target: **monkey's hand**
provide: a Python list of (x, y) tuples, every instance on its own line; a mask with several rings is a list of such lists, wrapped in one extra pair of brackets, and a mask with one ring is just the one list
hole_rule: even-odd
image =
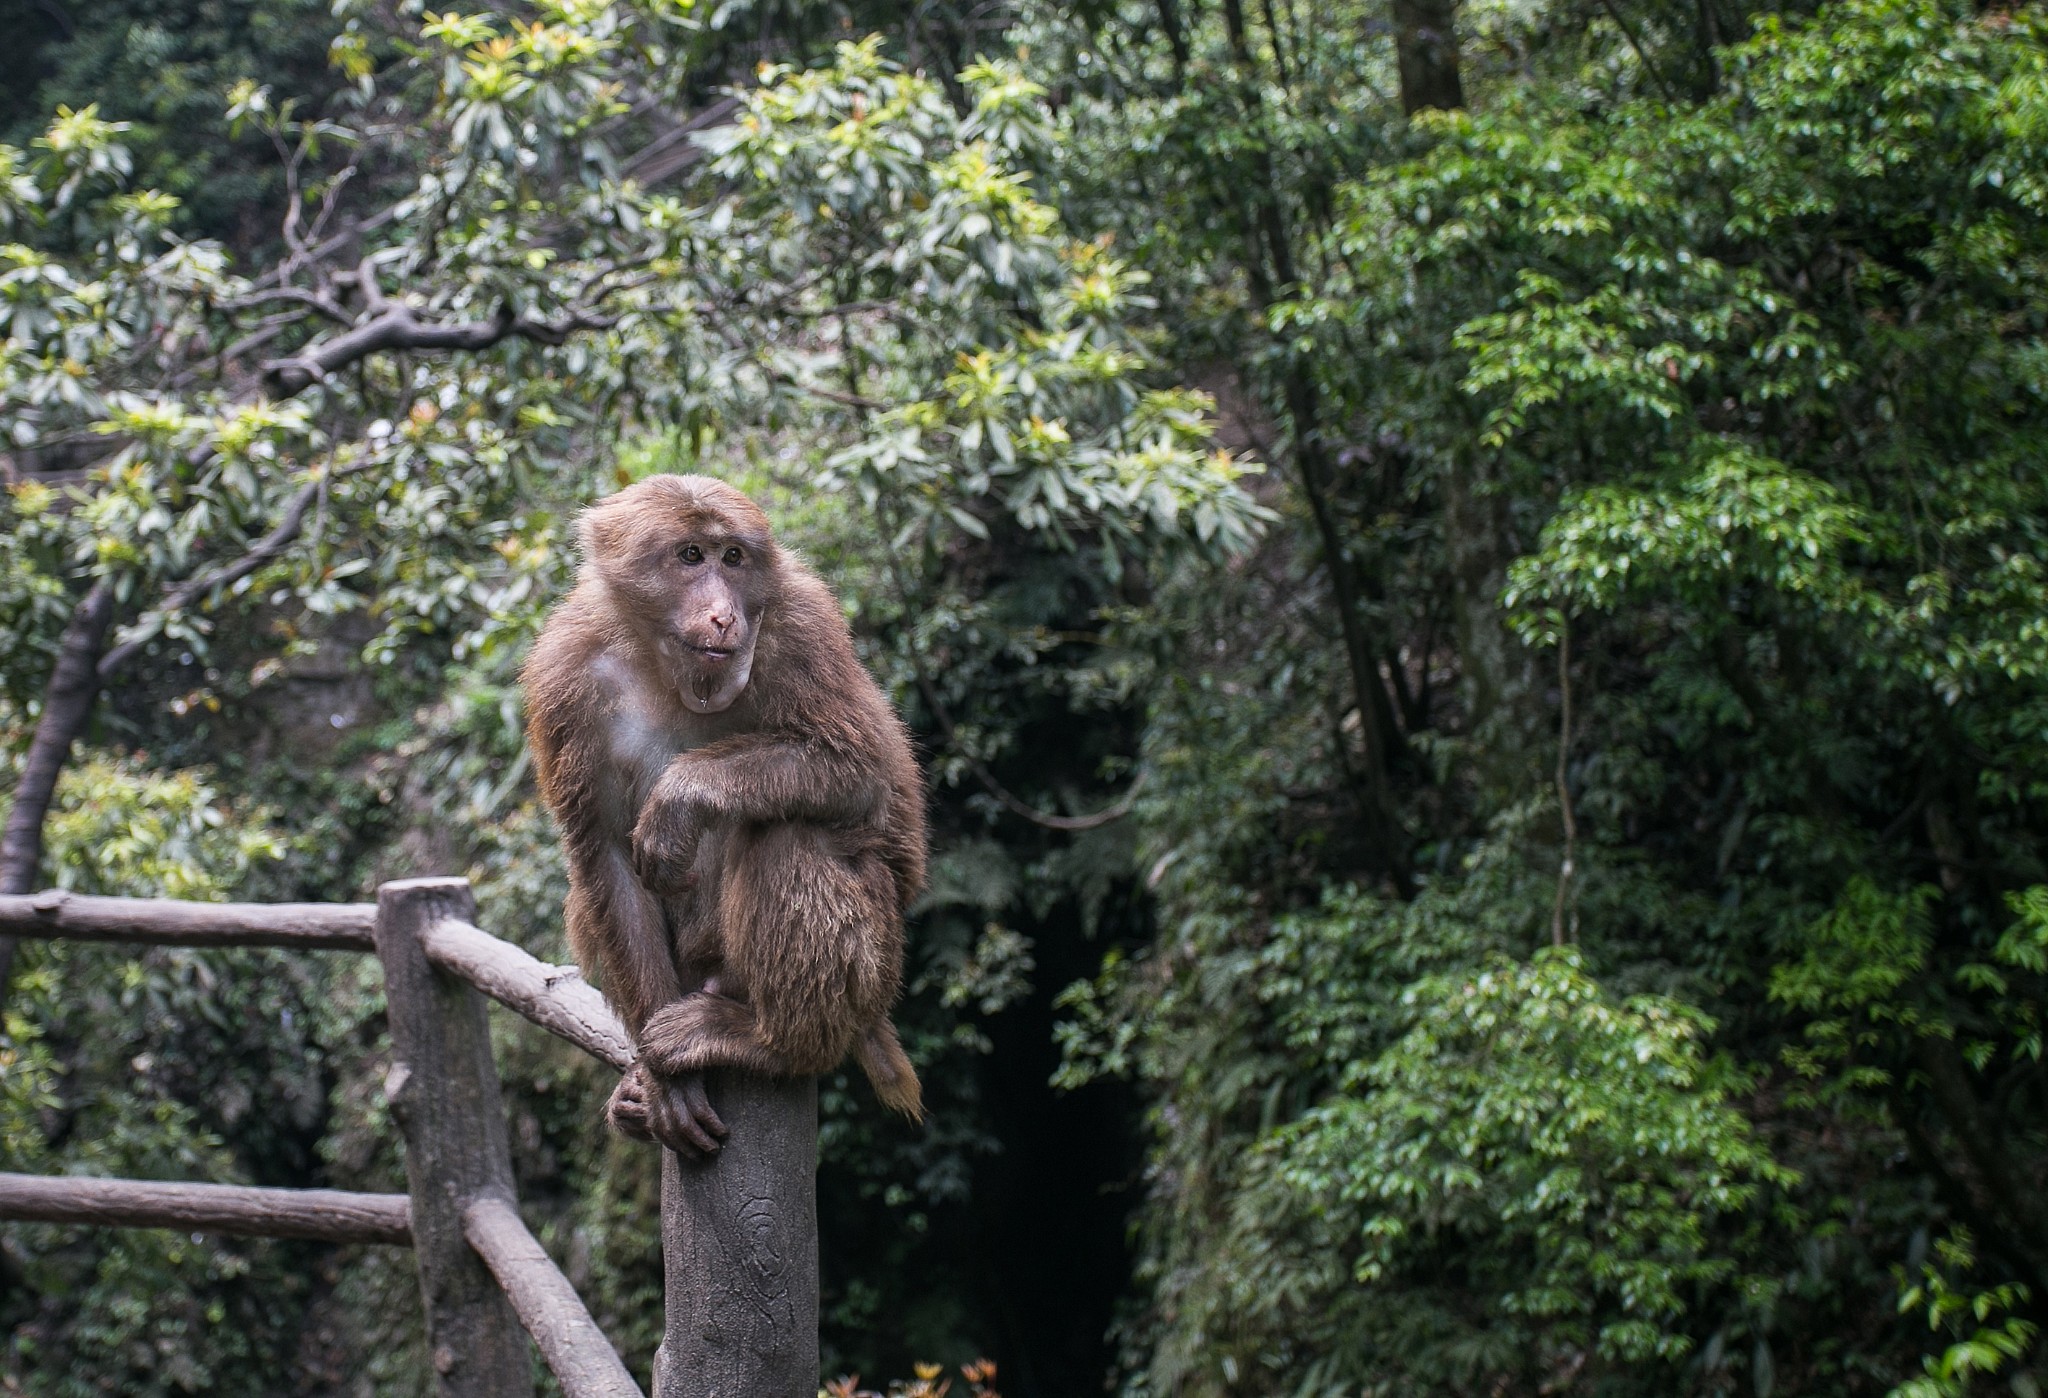
[(635, 1063), (623, 1076), (606, 1107), (606, 1115), (613, 1128), (629, 1138), (662, 1144), (689, 1161), (716, 1154), (729, 1131), (711, 1106), (699, 1073), (665, 1078), (640, 1063)]
[(693, 808), (684, 801), (663, 799), (658, 791), (643, 808), (632, 832), (631, 861), (636, 878), (653, 893), (672, 896), (690, 891), (698, 883), (694, 867), (704, 827)]

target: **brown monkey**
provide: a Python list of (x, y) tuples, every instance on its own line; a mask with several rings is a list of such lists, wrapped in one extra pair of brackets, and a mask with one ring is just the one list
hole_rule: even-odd
[(549, 617), (524, 670), (529, 735), (543, 795), (563, 831), (571, 875), (566, 917), (571, 945), (634, 1035), (641, 1054), (606, 1108), (615, 1128), (689, 1154), (714, 1152), (725, 1130), (702, 1091), (701, 1070), (724, 1064), (778, 1076), (826, 1072), (853, 1051), (886, 1105), (918, 1119), (921, 1088), (888, 1016), (900, 988), (904, 911), (925, 880), (924, 788), (902, 723), (856, 657), (840, 606), (813, 573), (777, 547), (763, 512), (739, 490), (703, 476), (652, 476), (590, 507), (581, 518), (582, 569), (576, 587)]

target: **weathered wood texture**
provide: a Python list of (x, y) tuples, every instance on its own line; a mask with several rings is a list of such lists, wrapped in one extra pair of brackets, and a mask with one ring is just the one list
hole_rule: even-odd
[(505, 1121), (483, 999), (465, 983), (432, 967), (421, 940), (424, 929), (441, 920), (473, 921), (475, 904), (465, 879), (418, 879), (384, 884), (379, 890), (376, 947), (383, 965), (394, 1061), (385, 1086), (405, 1139), (414, 1239), (425, 1306), (430, 1353), (441, 1398), (506, 1398), (533, 1393), (528, 1343), (515, 1311), (464, 1234), (464, 1210), (479, 1199), (497, 1198), (512, 1206), (514, 1191)]
[(629, 1035), (598, 990), (583, 980), (577, 968), (542, 962), (520, 948), (465, 922), (447, 919), (424, 928), (422, 938), (428, 958), (438, 967), (457, 975), (493, 999), (622, 1071), (631, 1065), (636, 1055)]
[(128, 941), (187, 946), (269, 946), (316, 950), (374, 951), (372, 932), (376, 909), (371, 904), (219, 904), (82, 895), (47, 889), (33, 894), (0, 896), (0, 935), (103, 941)]
[(653, 1398), (814, 1398), (819, 1386), (817, 1225), (815, 1192), (817, 1113), (815, 1079), (775, 1079), (720, 1069), (707, 1075), (708, 1093), (731, 1134), (720, 1153), (707, 1162), (685, 1162), (664, 1151), (662, 1217), (666, 1270), (666, 1329), (655, 1364)]
[(641, 1390), (565, 1276), (526, 1227), (516, 1208), (507, 1200), (487, 1196), (472, 1203), (465, 1212), (465, 1235), (496, 1277), (568, 1398), (645, 1398)]
[(409, 1199), (405, 1195), (360, 1193), (322, 1189), (295, 1189), (0, 1173), (0, 1219), (122, 1227), (147, 1227), (241, 1235), (403, 1245), (412, 1243)]

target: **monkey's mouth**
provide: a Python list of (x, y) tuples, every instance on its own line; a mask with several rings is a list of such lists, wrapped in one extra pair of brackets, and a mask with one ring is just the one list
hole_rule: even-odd
[(698, 646), (692, 645), (687, 648), (698, 658), (711, 663), (721, 663), (732, 658), (737, 653), (736, 649), (707, 646)]

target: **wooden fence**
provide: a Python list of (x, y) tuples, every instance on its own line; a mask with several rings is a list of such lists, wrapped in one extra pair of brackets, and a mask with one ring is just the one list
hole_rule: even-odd
[[(430, 1358), (442, 1398), (521, 1398), (534, 1392), (528, 1335), (569, 1398), (642, 1398), (641, 1391), (571, 1285), (525, 1226), (518, 1211), (504, 1114), (483, 999), (487, 996), (622, 1071), (634, 1058), (630, 1039), (599, 993), (571, 967), (553, 966), (479, 929), (467, 881), (433, 877), (383, 884), (375, 904), (211, 904), (44, 893), (0, 897), (0, 934), (207, 947), (256, 946), (376, 953), (384, 969), (393, 1061), (384, 1086), (405, 1141), (406, 1195), (0, 1173), (0, 1218), (412, 1246), (418, 1263)], [(708, 1086), (733, 1138), (712, 1161), (686, 1164), (664, 1151), (662, 1228), (667, 1272), (665, 1337), (655, 1363), (654, 1398), (810, 1398), (817, 1392), (816, 1084), (713, 1073)]]

